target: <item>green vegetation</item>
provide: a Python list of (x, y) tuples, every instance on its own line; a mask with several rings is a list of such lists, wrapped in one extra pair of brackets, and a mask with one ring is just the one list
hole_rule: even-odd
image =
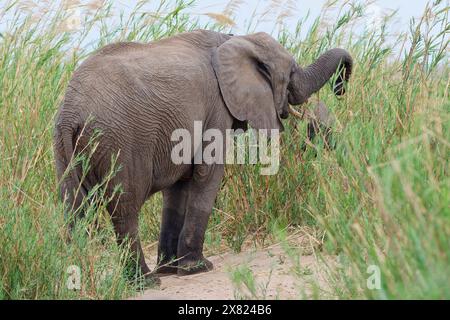
[[(381, 30), (363, 30), (362, 6), (337, 3), (333, 0), (307, 31), (304, 26), (307, 17), (299, 21), (296, 30), (279, 29), (274, 35), (294, 55), (301, 65), (307, 65), (327, 49), (338, 46), (348, 49), (354, 57), (355, 67), (346, 95), (337, 100), (328, 86), (321, 90), (320, 97), (335, 113), (337, 120), (334, 136), (338, 148), (329, 152), (319, 144), (301, 152), (301, 145), (306, 136), (306, 124), (292, 117), (285, 122), (286, 132), (282, 135), (280, 172), (273, 176), (260, 176), (258, 166), (229, 166), (211, 219), (206, 246), (209, 251), (229, 250), (240, 251), (244, 245), (269, 243), (282, 239), (298, 228), (308, 226), (315, 244), (311, 249), (325, 261), (328, 284), (326, 291), (332, 297), (382, 299), (405, 298), (450, 298), (450, 181), (449, 177), (450, 141), (448, 34), (450, 30), (448, 19), (449, 8), (441, 0), (427, 6), (422, 17), (411, 22), (409, 31), (391, 36), (387, 34), (394, 15), (385, 17)], [(49, 299), (53, 298), (114, 299), (128, 297), (136, 291), (136, 284), (128, 282), (124, 270), (128, 250), (116, 247), (111, 225), (100, 219), (105, 228), (95, 232), (88, 221), (76, 229), (71, 242), (67, 241), (62, 205), (58, 199), (52, 148), (53, 118), (75, 67), (94, 49), (117, 40), (152, 41), (195, 28), (206, 28), (227, 32), (232, 30), (233, 0), (224, 14), (209, 14), (211, 22), (202, 26), (198, 19), (186, 13), (194, 1), (177, 0), (173, 3), (162, 1), (157, 13), (142, 13), (143, 1), (131, 13), (112, 19), (110, 2), (93, 1), (81, 31), (75, 32), (67, 28), (67, 11), (70, 1), (57, 10), (28, 14), (26, 8), (16, 2), (8, 3), (0, 12), (0, 20), (10, 18), (0, 36), (0, 299)], [(145, 205), (141, 217), (141, 234), (145, 248), (151, 249), (158, 239), (161, 199), (158, 194)], [(250, 272), (243, 267), (232, 275), (233, 281), (243, 283), (255, 297), (259, 292)], [(67, 267), (78, 265), (82, 273), (80, 291), (67, 290)], [(381, 273), (381, 290), (369, 290), (366, 285), (369, 265), (379, 266)], [(257, 17), (252, 17), (248, 23), (248, 33), (257, 30)], [(337, 11), (338, 19), (328, 22), (325, 13), (331, 10)], [(99, 34), (97, 42), (89, 42), (89, 36), (96, 27)], [(101, 205), (98, 211), (90, 210), (88, 216), (103, 217)], [(290, 257), (303, 254), (286, 248)], [(337, 257), (336, 262), (328, 263), (330, 256)], [(317, 289), (311, 298), (321, 297)]]

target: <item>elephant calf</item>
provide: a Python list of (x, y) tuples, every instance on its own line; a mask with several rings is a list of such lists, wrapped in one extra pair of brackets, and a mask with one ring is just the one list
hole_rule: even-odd
[[(307, 132), (307, 137), (310, 142), (318, 135), (322, 136), (324, 140), (324, 146), (328, 149), (333, 149), (335, 145), (332, 141), (332, 127), (336, 120), (334, 116), (324, 103), (321, 101), (319, 101), (312, 111), (306, 110), (305, 111), (304, 115), (298, 114), (295, 112), (296, 116), (301, 118), (301, 120), (308, 119)], [(306, 149), (306, 141), (302, 146), (302, 150), (305, 151)]]
[[(81, 214), (84, 200), (95, 185), (99, 184), (109, 173), (113, 156), (117, 154), (117, 162), (121, 169), (105, 187), (106, 196), (113, 198), (107, 205), (119, 243), (129, 238), (134, 261), (138, 262), (142, 273), (151, 279), (153, 276), (145, 262), (138, 234), (138, 213), (145, 201), (156, 192), (163, 191), (163, 210), (158, 252), (158, 265), (166, 265), (157, 270), (161, 273), (177, 273), (183, 275), (211, 270), (213, 266), (202, 254), (205, 231), (224, 172), (224, 164), (190, 163), (176, 164), (171, 161), (171, 151), (175, 144), (171, 139), (172, 132), (180, 127), (193, 133), (194, 121), (202, 121), (204, 131), (213, 128), (223, 133), (228, 129), (248, 123), (255, 129), (284, 129), (281, 120), (288, 117), (289, 105), (302, 104), (325, 84), (335, 72), (339, 72), (335, 89), (337, 96), (344, 93), (344, 81), (348, 81), (352, 67), (352, 58), (344, 49), (330, 49), (308, 67), (301, 68), (288, 51), (266, 33), (238, 36), (203, 30), (197, 30), (147, 44), (126, 42), (108, 45), (96, 52), (82, 63), (74, 73), (56, 117), (54, 136), (54, 148), (57, 176), (61, 181), (60, 194), (69, 212)], [(85, 174), (79, 166), (68, 166), (75, 155), (88, 152), (92, 151), (89, 169)], [(89, 140), (98, 132), (97, 149), (90, 148)], [(193, 146), (194, 154), (203, 150), (208, 145), (204, 142)], [(114, 192), (119, 184), (122, 190), (120, 195)]]

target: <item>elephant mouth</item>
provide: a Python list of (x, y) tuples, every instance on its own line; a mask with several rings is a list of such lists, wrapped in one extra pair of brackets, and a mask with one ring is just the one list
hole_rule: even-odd
[(284, 101), (283, 106), (281, 110), (281, 112), (279, 112), (279, 115), (280, 119), (287, 119), (289, 117), (290, 109), (289, 100), (287, 95)]
[(290, 112), (287, 110), (283, 110), (280, 115), (280, 118), (283, 119), (287, 119), (289, 115)]

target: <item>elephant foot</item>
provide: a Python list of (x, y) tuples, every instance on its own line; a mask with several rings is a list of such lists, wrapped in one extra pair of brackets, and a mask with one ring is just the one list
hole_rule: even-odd
[(161, 281), (159, 277), (155, 274), (153, 273), (149, 273), (144, 276), (143, 285), (146, 288), (151, 288), (158, 287), (161, 285)]
[(194, 260), (180, 261), (178, 266), (178, 270), (177, 274), (181, 276), (189, 275), (198, 273), (207, 272), (213, 270), (213, 263), (206, 259), (206, 258), (203, 257), (199, 260)]
[(128, 277), (128, 281), (130, 285), (134, 286), (138, 291), (145, 289), (150, 289), (159, 287), (161, 285), (161, 281), (159, 277), (155, 274), (154, 273), (151, 273), (143, 275), (140, 276)]
[(161, 280), (159, 278), (155, 273), (151, 272), (146, 264), (142, 264), (141, 266), (137, 266), (135, 262), (130, 261), (124, 270), (126, 278), (127, 278), (130, 284), (134, 284), (138, 288), (151, 288), (159, 286), (161, 284)]
[(159, 277), (169, 276), (170, 275), (177, 274), (178, 268), (178, 266), (176, 265), (164, 265), (159, 267), (154, 271), (154, 274)]

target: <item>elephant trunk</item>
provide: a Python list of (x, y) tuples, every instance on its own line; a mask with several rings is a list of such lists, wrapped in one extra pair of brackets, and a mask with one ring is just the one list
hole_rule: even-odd
[(337, 95), (341, 95), (345, 93), (344, 82), (349, 80), (352, 70), (353, 63), (352, 58), (348, 52), (342, 49), (336, 48), (328, 51), (321, 55), (314, 63), (303, 69), (299, 66), (297, 64), (294, 71), (291, 76), (290, 82), (288, 87), (289, 93), (289, 103), (292, 105), (298, 105), (304, 103), (314, 93), (321, 89), (325, 84), (333, 75), (337, 71), (339, 71), (334, 87), (334, 93)]

